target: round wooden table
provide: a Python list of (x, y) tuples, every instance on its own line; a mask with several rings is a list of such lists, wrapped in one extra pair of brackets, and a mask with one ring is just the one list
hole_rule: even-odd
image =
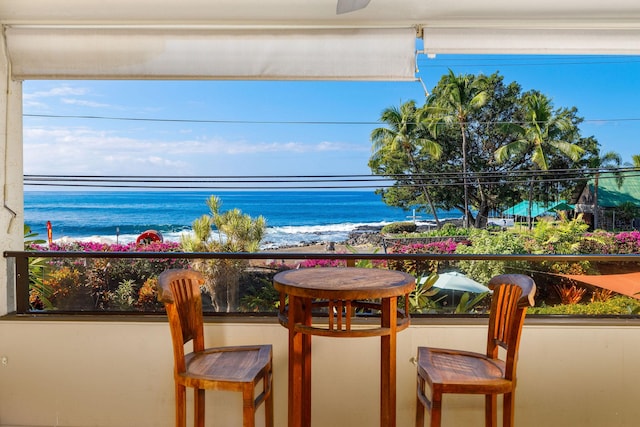
[[(415, 277), (398, 271), (364, 268), (342, 267), (338, 268), (312, 268), (284, 271), (274, 276), (274, 288), (280, 292), (279, 321), (289, 332), (288, 395), (288, 427), (309, 427), (311, 423), (311, 336), (316, 335), (335, 337), (358, 337), (381, 336), (381, 366), (380, 427), (396, 427), (396, 334), (409, 326), (410, 320), (408, 312), (398, 308), (398, 298), (404, 298), (404, 307), (407, 307), (408, 294), (415, 288)], [(352, 319), (358, 310), (379, 315), (380, 322), (373, 327), (361, 326), (352, 329)], [(326, 321), (313, 323), (313, 315), (327, 317)]]

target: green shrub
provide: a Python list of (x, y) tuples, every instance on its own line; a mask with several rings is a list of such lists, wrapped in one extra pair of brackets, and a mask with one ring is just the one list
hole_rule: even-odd
[(416, 231), (417, 227), (416, 223), (410, 222), (396, 222), (389, 224), (385, 225), (382, 229), (382, 233), (390, 234), (394, 234), (411, 233)]
[(459, 227), (452, 223), (445, 223), (440, 229), (430, 232), (433, 236), (446, 236), (444, 237), (451, 236), (451, 237), (458, 236), (465, 236), (469, 234), (469, 229), (463, 227)]
[(148, 278), (144, 283), (140, 289), (138, 293), (138, 300), (134, 304), (138, 309), (146, 311), (164, 311), (164, 304), (158, 301), (157, 294), (157, 278)]
[(599, 315), (627, 315), (636, 314), (640, 308), (640, 301), (636, 299), (625, 296), (616, 296), (604, 301), (596, 301), (584, 304), (565, 304), (543, 307), (533, 307), (528, 310), (528, 314), (549, 315), (586, 315), (590, 316)]
[(277, 310), (279, 305), (279, 293), (273, 286), (272, 274), (268, 277), (253, 277), (245, 286), (244, 295), (241, 299), (240, 311), (251, 312), (272, 312)]
[(123, 280), (120, 284), (116, 290), (113, 294), (113, 302), (119, 309), (124, 310), (130, 309), (130, 307), (135, 303), (134, 294), (134, 288), (133, 290), (134, 280)]
[(56, 270), (49, 272), (43, 282), (45, 287), (51, 289), (52, 293), (50, 300), (53, 306), (59, 309), (65, 310), (70, 309), (83, 309), (92, 308), (92, 303), (90, 290), (82, 279), (81, 273), (78, 269), (71, 267), (65, 266)]
[[(473, 245), (458, 245), (456, 249), (456, 253), (461, 254), (521, 254), (526, 253), (525, 244), (523, 237), (517, 234), (508, 232), (503, 232), (495, 234), (490, 233), (486, 230), (474, 229), (470, 231), (470, 240)], [(506, 261), (460, 261), (458, 265), (461, 270), (469, 277), (481, 283), (487, 283), (494, 276), (501, 274), (507, 273), (509, 268), (522, 269), (528, 264), (522, 261), (504, 262)]]

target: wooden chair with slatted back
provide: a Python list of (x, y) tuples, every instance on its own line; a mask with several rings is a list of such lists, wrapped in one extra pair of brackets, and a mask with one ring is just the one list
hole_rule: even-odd
[[(430, 414), (430, 427), (441, 426), (441, 414), (443, 394), (485, 394), (485, 426), (495, 427), (497, 423), (497, 394), (503, 394), (503, 427), (513, 427), (516, 378), (516, 369), (520, 339), (527, 307), (533, 306), (536, 287), (535, 282), (528, 276), (516, 274), (504, 274), (492, 278), (488, 285), (493, 291), (490, 315), (486, 354), (458, 350), (422, 347), (418, 347), (416, 427), (424, 427), (425, 408)], [(430, 399), (426, 393), (426, 385), (430, 390)]]
[[(200, 273), (190, 270), (173, 269), (163, 272), (158, 278), (158, 299), (164, 303), (168, 317), (173, 344), (176, 412), (176, 427), (186, 427), (186, 387), (194, 388), (194, 426), (204, 427), (204, 389), (235, 391), (242, 393), (243, 407), (243, 427), (255, 427), (255, 411), (260, 404), (265, 403), (265, 427), (273, 427), (272, 368), (272, 345), (255, 345), (231, 347), (205, 348), (204, 343), (202, 305), (200, 286), (204, 281)], [(185, 344), (191, 340), (193, 345), (193, 351), (185, 355)], [(255, 396), (256, 387), (262, 382), (259, 395)]]

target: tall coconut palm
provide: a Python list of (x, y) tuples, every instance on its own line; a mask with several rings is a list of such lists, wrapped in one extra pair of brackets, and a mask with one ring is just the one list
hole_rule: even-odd
[(598, 196), (600, 172), (609, 170), (613, 172), (618, 188), (621, 187), (624, 181), (624, 176), (617, 170), (620, 166), (622, 162), (621, 157), (618, 153), (611, 151), (599, 156), (594, 157), (589, 165), (590, 169), (595, 169), (594, 186), (593, 228), (595, 229), (599, 228)]
[[(574, 126), (568, 116), (555, 114), (553, 110), (551, 101), (544, 95), (534, 92), (524, 97), (525, 121), (522, 125), (516, 124), (505, 124), (505, 130), (512, 132), (518, 136), (516, 140), (497, 149), (495, 153), (495, 159), (502, 163), (514, 156), (522, 156), (529, 159), (532, 164), (532, 168), (544, 171), (548, 170), (550, 152), (556, 151), (575, 161), (579, 160), (584, 152), (582, 148), (575, 144), (562, 140), (563, 136), (572, 131)], [(533, 226), (531, 215), (533, 199), (533, 184), (535, 177), (530, 180), (529, 209), (529, 227)]]
[[(425, 137), (427, 133), (427, 127), (419, 119), (417, 109), (414, 101), (408, 101), (398, 107), (389, 107), (382, 112), (380, 120), (388, 126), (374, 129), (371, 133), (372, 149), (372, 159), (394, 153), (401, 153), (406, 156), (410, 172), (418, 176), (422, 173), (416, 159), (416, 153), (423, 152), (437, 160), (442, 154), (442, 147), (436, 142)], [(423, 179), (417, 178), (417, 182), (434, 217), (436, 223), (439, 227), (439, 221), (436, 210), (429, 193), (428, 185)]]
[(435, 112), (434, 117), (438, 119), (435, 128), (442, 124), (458, 124), (462, 140), (461, 150), (462, 154), (462, 171), (464, 191), (464, 226), (469, 227), (469, 204), (468, 185), (469, 181), (467, 152), (468, 148), (467, 122), (470, 114), (485, 105), (488, 100), (488, 93), (485, 89), (487, 80), (481, 76), (477, 77), (470, 75), (455, 75), (451, 69), (444, 79), (445, 83), (444, 90), (440, 95), (429, 100), (430, 109)]

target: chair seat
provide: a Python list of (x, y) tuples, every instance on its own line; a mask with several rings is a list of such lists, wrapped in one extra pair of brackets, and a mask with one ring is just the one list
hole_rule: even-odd
[(512, 389), (512, 381), (504, 378), (505, 366), (504, 361), (488, 358), (485, 354), (455, 350), (424, 347), (418, 347), (418, 372), (433, 388), (437, 388), (444, 393), (469, 393), (474, 394), (497, 393), (505, 393)]
[(270, 365), (272, 345), (264, 345), (256, 346), (247, 346), (209, 348), (202, 351), (185, 355), (186, 371), (179, 374), (182, 379), (192, 385), (198, 381), (201, 388), (225, 388), (212, 386), (213, 383), (252, 383), (263, 377), (265, 369)]

